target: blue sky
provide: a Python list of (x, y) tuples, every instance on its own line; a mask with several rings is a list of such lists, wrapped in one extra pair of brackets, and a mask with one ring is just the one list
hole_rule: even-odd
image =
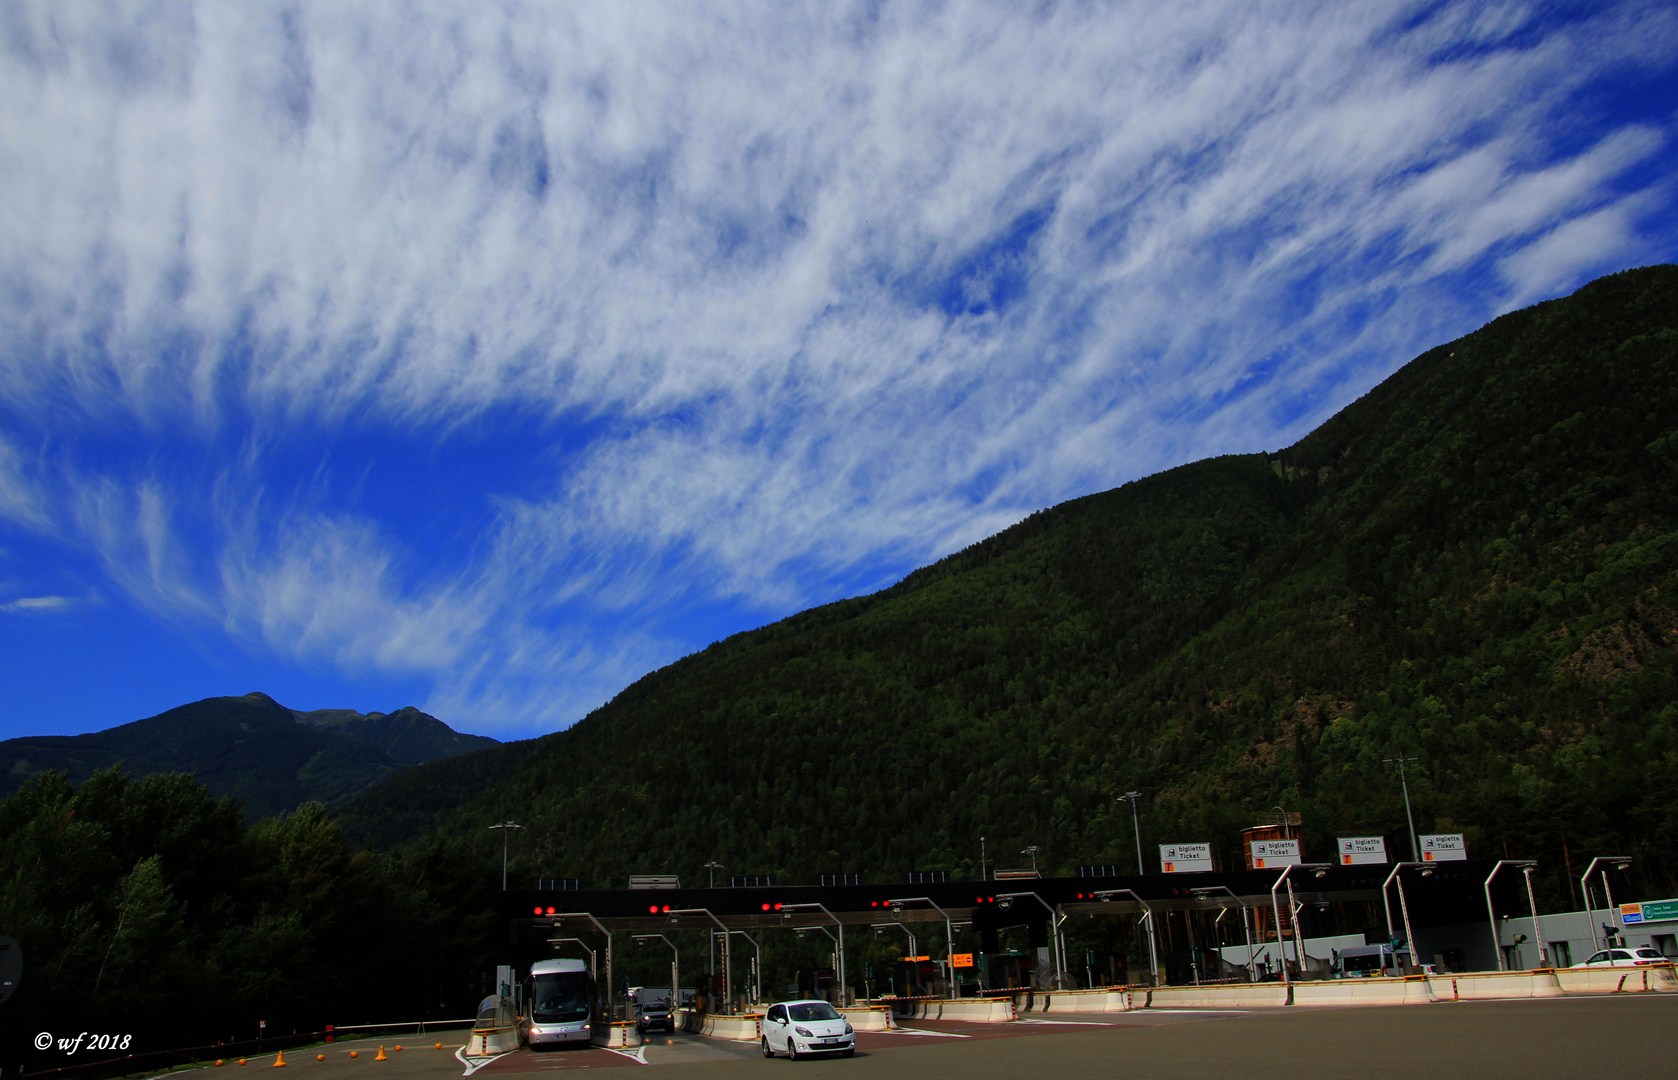
[(739, 630), (882, 585), (1046, 506), (1210, 454), (1273, 449), (1291, 442), (1425, 348), (1603, 273), (1678, 257), (1678, 12), (1660, 3), (664, 4), (626, 4), (10, 4), (0, 11), (0, 612), (0, 736), (93, 731), (207, 696), (262, 690), (293, 707), (424, 708), (460, 729), (513, 738), (566, 727), (645, 672)]

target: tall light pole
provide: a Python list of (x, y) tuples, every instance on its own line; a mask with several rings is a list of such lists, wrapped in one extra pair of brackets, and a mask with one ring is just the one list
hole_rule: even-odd
[(987, 880), (986, 869), (986, 853), (985, 846), (987, 837), (981, 836), (981, 881)]
[[(708, 969), (707, 974), (708, 978), (713, 978), (716, 964), (715, 959), (715, 948), (716, 942), (714, 930), (709, 936), (708, 959)], [(716, 870), (727, 869), (724, 865), (712, 860), (703, 865), (708, 872), (708, 888), (714, 888), (714, 878)]]
[[(1594, 917), (1588, 882), (1598, 865), (1605, 862), (1622, 871), (1630, 867), (1632, 860), (1627, 857), (1616, 856), (1604, 857), (1593, 857), (1580, 881), (1584, 896), (1587, 920), (1590, 926), (1593, 943), (1593, 953), (1599, 947), (1597, 929)], [(1614, 905), (1605, 866), (1601, 876), (1612, 920), (1614, 916)]]
[(518, 825), (509, 820), (488, 827), (490, 831), (503, 830), (504, 845), (503, 860), (503, 876), (502, 889), (506, 892), (507, 884), (508, 839), (512, 831), (521, 830), (525, 827)]
[(1133, 813), (1133, 827), (1135, 838), (1138, 872), (1139, 876), (1145, 875), (1142, 854), (1142, 846), (1140, 841), (1139, 820), (1137, 809), (1137, 803), (1141, 797), (1141, 793), (1136, 791), (1129, 791), (1119, 797), (1119, 801), (1131, 803)]
[(1400, 767), (1401, 783), (1406, 809), (1407, 821), (1412, 842), (1412, 861), (1420, 863), (1419, 843), (1413, 817), (1410, 800), (1408, 795), (1407, 780), (1405, 769), (1405, 763), (1419, 761), (1419, 757), (1411, 756), (1399, 756), (1399, 757), (1383, 759), (1384, 763), (1398, 763)]

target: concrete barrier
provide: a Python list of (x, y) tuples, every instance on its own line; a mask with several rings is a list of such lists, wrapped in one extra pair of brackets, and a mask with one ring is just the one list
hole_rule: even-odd
[(1016, 1013), (1044, 1014), (1051, 1013), (1103, 1013), (1128, 1011), (1146, 1006), (1147, 992), (1145, 988), (1104, 987), (1069, 991), (1036, 992), (1030, 995), (1015, 995)]
[(678, 1014), (678, 1027), (687, 1032), (725, 1040), (755, 1042), (761, 1037), (761, 1014), (718, 1014), (700, 1013), (690, 1010), (681, 1010)]
[(1444, 1001), (1510, 998), (1551, 998), (1564, 996), (1555, 971), (1544, 969), (1532, 971), (1510, 972), (1482, 972), (1429, 976), (1428, 981), (1435, 998)]
[(1001, 1023), (1016, 1020), (1016, 1013), (1013, 1001), (1007, 998), (990, 999), (974, 998), (970, 999), (919, 999), (895, 1001), (890, 1005), (894, 1019), (942, 1019), (981, 1023)]
[(889, 1006), (850, 1006), (838, 1010), (856, 1031), (877, 1031), (893, 1029), (892, 1012)]
[(1367, 1005), (1394, 1004), (1424, 1004), (1436, 1000), (1426, 977), (1418, 975), (1409, 977), (1347, 979), (1297, 982), (1293, 984), (1293, 1005), (1300, 1006)]
[(1557, 969), (1555, 975), (1564, 994), (1590, 994), (1628, 992), (1678, 992), (1678, 977), (1675, 977), (1673, 964), (1629, 968), (1615, 968)]
[(520, 1045), (519, 1031), (516, 1027), (488, 1029), (474, 1029), (468, 1039), (465, 1047), (462, 1052), (465, 1057), (493, 1056), (519, 1049)]
[(1288, 987), (1280, 982), (1263, 982), (1201, 986), (1176, 986), (1156, 987), (1148, 992), (1147, 1008), (1232, 1008), (1277, 1007), (1289, 1004)]
[(591, 1045), (616, 1049), (623, 1049), (639, 1046), (642, 1040), (638, 1029), (633, 1021), (620, 1021), (607, 1024), (596, 1024), (591, 1030)]

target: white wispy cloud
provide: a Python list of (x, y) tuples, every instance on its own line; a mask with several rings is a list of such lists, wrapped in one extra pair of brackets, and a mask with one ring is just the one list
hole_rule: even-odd
[[(95, 553), (111, 583), (163, 617), (212, 626), (285, 655), (434, 676), (433, 702), (486, 728), (565, 723), (645, 669), (701, 644), (697, 613), (721, 605), (767, 617), (887, 580), (1046, 505), (1209, 453), (1275, 447), (1437, 339), (1622, 261), (1669, 256), (1671, 120), (1619, 117), (1590, 94), (1601, 80), (1672, 68), (1678, 18), (1660, 5), (1623, 5), (1560, 20), (1534, 4), (829, 4), (348, 7), (280, 4), (81, 7), (13, 4), (0, 24), (0, 335), (0, 517)], [(462, 474), (454, 461), (487, 440), (505, 460)], [(405, 465), (417, 479), (407, 500), (381, 498)]]
[(31, 614), (52, 611), (67, 608), (75, 602), (69, 597), (53, 595), (44, 595), (42, 596), (23, 597), (0, 603), (0, 612), (11, 614)]

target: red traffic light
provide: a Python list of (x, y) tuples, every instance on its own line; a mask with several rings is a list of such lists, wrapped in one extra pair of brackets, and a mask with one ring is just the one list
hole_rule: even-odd
[(659, 908), (657, 904), (649, 906), (649, 913), (655, 914), (659, 913)]
[(534, 909), (534, 914), (539, 916), (543, 913), (543, 909), (539, 906)]

